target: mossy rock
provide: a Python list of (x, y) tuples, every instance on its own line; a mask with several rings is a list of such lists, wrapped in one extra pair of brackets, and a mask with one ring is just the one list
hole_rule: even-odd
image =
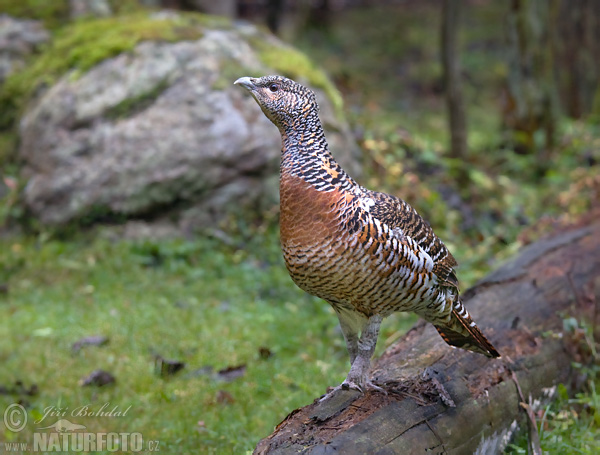
[(301, 53), (252, 25), (234, 24), (225, 19), (190, 13), (140, 13), (128, 16), (77, 22), (57, 32), (54, 42), (27, 68), (8, 82), (0, 95), (3, 101), (13, 104), (13, 118), (5, 118), (5, 126), (19, 113), (20, 135), (19, 159), (27, 164), (23, 174), (28, 178), (22, 198), (26, 209), (45, 225), (61, 226), (113, 219), (170, 220), (182, 229), (190, 230), (239, 217), (255, 218), (277, 204), (276, 184), (280, 144), (279, 132), (257, 109), (256, 103), (232, 82), (241, 76), (279, 73), (303, 82), (317, 91), (323, 121), (334, 155), (352, 172), (357, 173), (356, 148), (342, 116), (341, 97), (326, 75)]
[[(74, 79), (102, 61), (131, 50), (141, 41), (160, 41), (175, 42), (200, 38), (206, 29), (232, 29), (233, 25), (225, 18), (195, 13), (176, 14), (139, 12), (134, 14), (76, 22), (57, 31), (51, 44), (24, 70), (9, 77), (0, 89), (0, 105), (5, 106), (0, 113), (0, 130), (10, 128), (31, 96), (42, 86), (50, 86), (68, 71)], [(306, 55), (254, 27), (244, 29), (250, 43), (257, 52), (262, 63), (287, 77), (304, 80), (313, 87), (323, 89), (331, 100), (338, 116), (343, 116), (342, 99), (340, 94), (323, 71), (315, 66)], [(234, 65), (224, 65), (221, 72), (222, 76), (215, 86), (222, 87), (227, 84), (238, 68)], [(27, 13), (26, 3), (22, 8), (23, 14)]]
[(76, 78), (100, 62), (125, 52), (131, 51), (141, 41), (163, 41), (172, 42), (199, 38), (202, 34), (202, 23), (225, 25), (227, 21), (220, 21), (216, 18), (199, 14), (171, 15), (150, 14), (146, 12), (130, 15), (81, 21), (73, 23), (57, 31), (50, 45), (24, 70), (10, 76), (0, 88), (0, 105), (6, 106), (0, 113), (0, 129), (11, 126), (26, 102), (41, 86), (50, 86), (66, 73), (70, 71), (70, 77)]
[(69, 0), (0, 0), (0, 12), (18, 18), (40, 20), (49, 28), (56, 28), (66, 23), (69, 19)]
[[(57, 29), (69, 23), (71, 19), (71, 9), (69, 0), (0, 0), (0, 13), (18, 18), (39, 20), (43, 22), (48, 29)], [(142, 11), (146, 8), (137, 0), (109, 0), (108, 3), (110, 9), (115, 15), (119, 15)]]

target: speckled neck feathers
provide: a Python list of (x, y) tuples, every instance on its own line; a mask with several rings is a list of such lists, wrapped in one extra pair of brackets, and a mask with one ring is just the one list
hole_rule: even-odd
[(282, 139), (281, 174), (289, 173), (304, 180), (320, 191), (332, 191), (337, 188), (346, 191), (350, 191), (357, 187), (356, 183), (339, 165), (330, 152), (318, 114), (316, 103), (306, 110), (306, 116), (290, 125), (284, 125), (280, 128)]

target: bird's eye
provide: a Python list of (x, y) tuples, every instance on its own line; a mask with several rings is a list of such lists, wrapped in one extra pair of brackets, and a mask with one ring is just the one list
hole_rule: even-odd
[(272, 92), (277, 92), (279, 89), (279, 85), (277, 83), (273, 83), (269, 85), (269, 90)]

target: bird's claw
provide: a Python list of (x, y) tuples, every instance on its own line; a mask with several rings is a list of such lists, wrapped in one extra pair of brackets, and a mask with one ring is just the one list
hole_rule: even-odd
[(367, 381), (366, 385), (365, 385), (367, 390), (372, 390), (381, 393), (385, 395), (388, 395), (388, 393), (385, 389), (371, 381)]
[(341, 384), (334, 389), (351, 390), (356, 390), (362, 393), (366, 392), (365, 391), (364, 387), (360, 385), (360, 384), (353, 381), (348, 381), (346, 380)]
[(345, 380), (339, 387), (344, 390), (357, 390), (361, 392), (361, 393), (365, 393), (370, 390), (376, 391), (387, 395), (387, 391), (378, 385), (373, 382), (368, 380), (362, 384), (351, 381)]
[(354, 390), (358, 391), (362, 394), (366, 393), (367, 391), (372, 390), (387, 395), (388, 393), (386, 390), (372, 382), (368, 381), (362, 384), (351, 380), (345, 380), (344, 382), (328, 391), (328, 393), (322, 397), (319, 401), (321, 402), (340, 390), (348, 391), (349, 390)]
[(328, 390), (328, 391), (319, 401), (320, 403), (324, 401), (333, 395), (340, 390), (348, 391), (353, 390), (359, 391), (361, 394), (365, 392), (362, 387), (358, 384), (352, 381), (344, 381), (343, 383)]

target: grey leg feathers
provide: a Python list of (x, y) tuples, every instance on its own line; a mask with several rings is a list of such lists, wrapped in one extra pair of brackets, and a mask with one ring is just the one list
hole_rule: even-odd
[(363, 391), (367, 388), (373, 386), (369, 381), (370, 360), (374, 352), (376, 345), (380, 326), (383, 318), (379, 315), (375, 315), (367, 319), (365, 326), (362, 331), (358, 344), (358, 350), (356, 358), (352, 363), (350, 371), (346, 379), (342, 385), (343, 388), (356, 388)]
[(350, 358), (350, 363), (353, 364), (358, 353), (358, 339), (359, 333), (364, 324), (364, 320), (360, 320), (363, 318), (357, 318), (355, 313), (347, 310), (335, 308), (337, 313), (343, 335), (346, 342), (347, 348)]
[(344, 389), (353, 389), (364, 391), (368, 388), (382, 389), (376, 386), (369, 381), (370, 360), (373, 355), (377, 341), (380, 327), (383, 317), (378, 314), (368, 318), (354, 311), (336, 308), (342, 331), (346, 342), (351, 364), (351, 368), (344, 382), (333, 390)]

